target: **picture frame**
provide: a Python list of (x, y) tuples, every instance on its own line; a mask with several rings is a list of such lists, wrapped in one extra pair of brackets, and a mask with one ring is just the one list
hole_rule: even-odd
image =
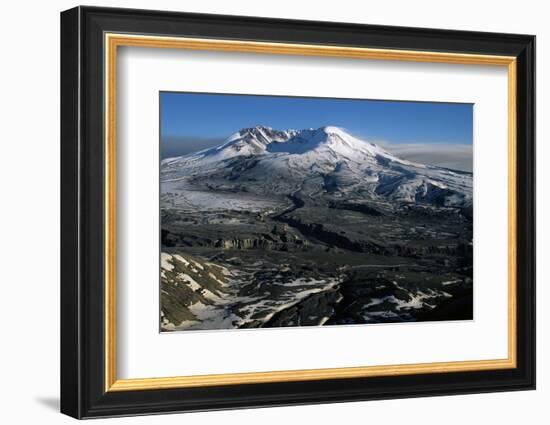
[[(85, 418), (367, 400), (535, 389), (535, 37), (530, 35), (488, 33), (183, 13), (79, 6), (61, 13), (61, 412), (76, 418)], [(122, 188), (117, 185), (117, 164), (121, 159), (117, 150), (117, 123), (122, 114), (116, 94), (121, 84), (117, 55), (121, 47), (235, 53), (296, 57), (390, 61), (398, 63), (478, 65), (500, 67), (507, 72), (507, 180), (497, 182), (500, 188), (507, 186), (507, 209), (494, 214), (507, 216), (508, 236), (507, 281), (498, 283), (507, 290), (506, 357), (497, 359), (414, 362), (362, 366), (265, 370), (251, 372), (121, 378), (117, 372), (121, 359), (116, 356), (121, 331), (117, 326), (117, 308), (120, 298), (117, 288), (117, 224), (122, 218), (117, 212), (118, 195)], [(479, 164), (475, 166), (490, 170), (492, 164)]]

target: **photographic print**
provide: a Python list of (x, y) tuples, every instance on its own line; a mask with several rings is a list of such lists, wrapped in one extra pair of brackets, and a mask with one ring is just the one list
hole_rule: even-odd
[[(526, 35), (205, 14), (80, 6), (61, 13), (61, 160), (61, 321), (60, 411), (77, 419), (480, 393), (535, 389), (536, 344), (535, 35)], [(162, 361), (168, 352), (182, 361)]]
[(473, 319), (473, 172), (472, 168), (473, 104), (175, 92), (160, 92), (160, 330), (166, 332), (172, 331), (370, 324)]

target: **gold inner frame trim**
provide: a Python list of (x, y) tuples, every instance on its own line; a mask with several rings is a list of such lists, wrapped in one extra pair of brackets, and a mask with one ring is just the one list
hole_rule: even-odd
[[(517, 311), (516, 289), (517, 281), (517, 222), (516, 133), (516, 58), (512, 56), (502, 56), (471, 54), (332, 46), (209, 39), (169, 37), (107, 33), (104, 40), (105, 52), (105, 128), (104, 132), (105, 154), (105, 306), (105, 391), (126, 391), (264, 383), (404, 375), (427, 373), (441, 373), (491, 370), (515, 368), (517, 364)], [(121, 46), (271, 54), (312, 56), (417, 62), (505, 66), (508, 73), (508, 356), (504, 359), (463, 361), (333, 368), (185, 376), (117, 379), (116, 268), (117, 261), (116, 248), (117, 182), (116, 178), (117, 94), (117, 49)]]

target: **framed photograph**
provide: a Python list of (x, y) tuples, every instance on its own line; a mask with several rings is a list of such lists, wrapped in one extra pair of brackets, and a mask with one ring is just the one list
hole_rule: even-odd
[(534, 389), (535, 385), (535, 93), (535, 36), (119, 9), (79, 7), (61, 13), (61, 161), (62, 165), (61, 412), (79, 418)]

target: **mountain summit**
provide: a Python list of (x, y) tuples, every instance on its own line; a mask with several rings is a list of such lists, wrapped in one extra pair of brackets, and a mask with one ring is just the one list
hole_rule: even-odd
[(287, 196), (300, 193), (301, 197), (316, 201), (341, 197), (397, 203), (412, 203), (446, 207), (470, 207), (472, 202), (472, 174), (411, 162), (399, 158), (373, 143), (354, 137), (345, 130), (334, 126), (300, 130), (277, 130), (264, 126), (242, 129), (232, 135), (221, 145), (184, 156), (163, 160), (161, 166), (161, 178), (163, 182), (174, 182), (199, 189), (222, 192), (245, 193), (274, 196)]

